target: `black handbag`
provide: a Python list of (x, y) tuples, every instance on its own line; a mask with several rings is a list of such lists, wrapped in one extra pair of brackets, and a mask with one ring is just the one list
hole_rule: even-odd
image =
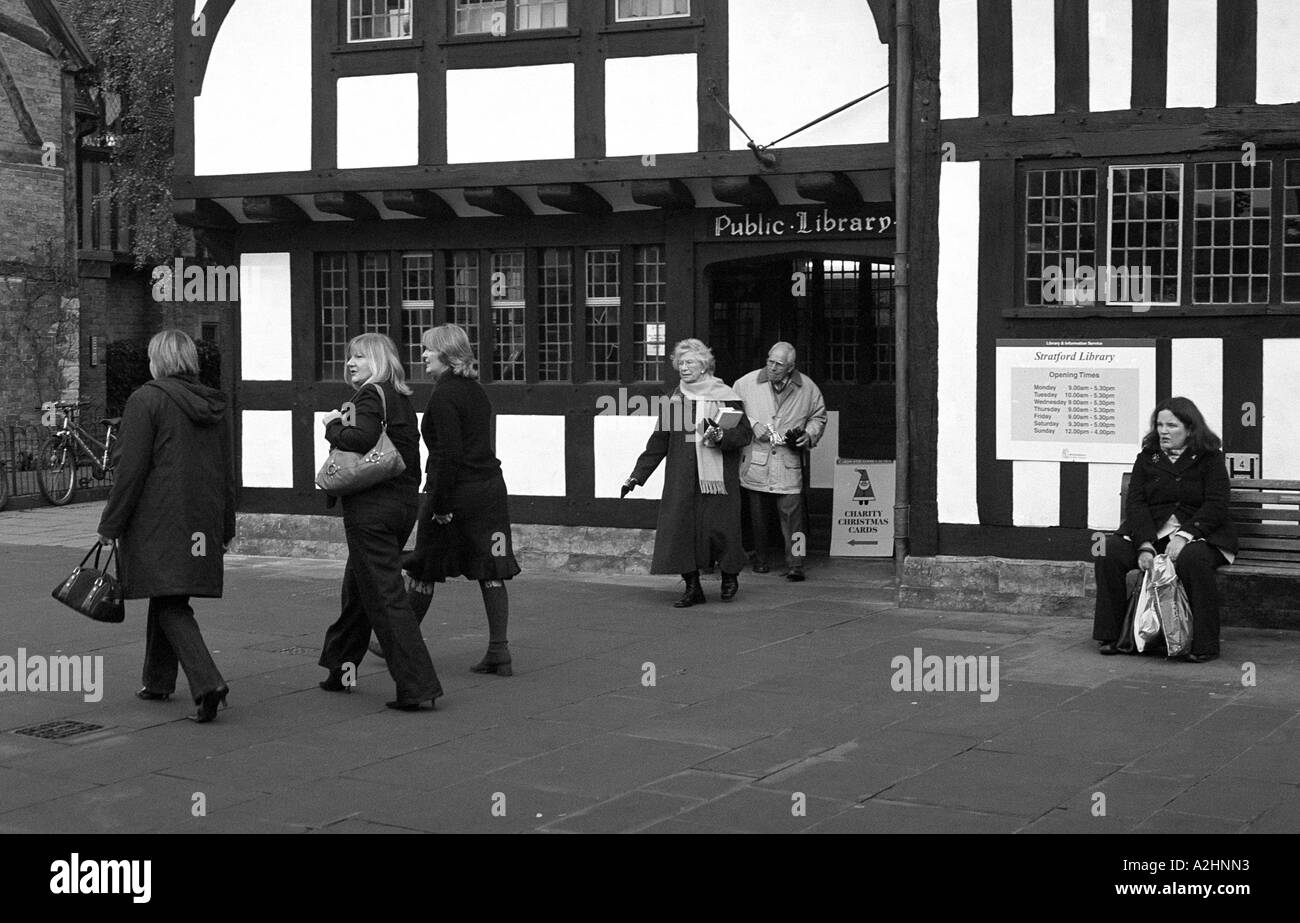
[[(101, 571), (100, 566), (100, 553), (102, 545), (97, 542), (67, 578), (53, 590), (52, 597), (80, 613), (100, 622), (119, 623), (124, 621), (125, 614), (119, 567), (115, 566), (113, 574), (108, 573), (108, 565), (114, 562), (117, 546), (115, 541)], [(95, 559), (93, 568), (86, 565), (93, 553)]]

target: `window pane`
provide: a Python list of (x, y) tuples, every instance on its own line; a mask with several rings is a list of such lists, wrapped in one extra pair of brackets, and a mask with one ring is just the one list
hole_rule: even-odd
[(635, 254), (634, 297), (634, 336), (635, 378), (639, 381), (661, 381), (666, 357), (666, 268), (664, 247), (657, 245), (638, 247)]
[(859, 294), (860, 262), (845, 260), (822, 260), (823, 313), (826, 380), (831, 382), (852, 383), (859, 381), (859, 351), (861, 328)]
[(567, 0), (516, 0), (516, 17), (515, 26), (516, 30), (562, 28), (567, 26)]
[(435, 325), (434, 262), (432, 253), (403, 253), (402, 291), (403, 345), (408, 380), (416, 381), (430, 380), (422, 356), (421, 338), (424, 332)]
[(348, 291), (347, 278), (347, 257), (343, 254), (321, 254), (317, 260), (318, 318), (317, 345), (317, 372), (320, 380), (334, 380), (342, 377), (346, 360)]
[(585, 295), (588, 373), (589, 381), (618, 381), (620, 368), (619, 343), (620, 309), (620, 251), (616, 249), (588, 250), (586, 256)]
[(491, 299), (494, 333), (493, 380), (503, 382), (523, 382), (526, 377), (525, 328), (524, 251), (504, 251), (491, 254)]
[[(1260, 161), (1251, 167), (1236, 161), (1211, 164), (1198, 164), (1194, 174), (1196, 178), (1193, 247), (1193, 299), (1196, 304), (1233, 304), (1266, 303), (1268, 299), (1269, 243), (1268, 229), (1271, 207), (1272, 161)], [(1207, 208), (1200, 204), (1213, 201), (1213, 208)]]
[(569, 249), (549, 248), (541, 252), (539, 289), (540, 309), (538, 356), (538, 375), (540, 382), (572, 381), (572, 323), (573, 301), (572, 254)]
[(1180, 262), (1179, 230), (1181, 208), (1180, 167), (1176, 166), (1112, 167), (1111, 216), (1111, 247), (1108, 262), (1108, 274), (1115, 283), (1098, 292), (1098, 299), (1115, 304), (1131, 304), (1141, 302), (1178, 302)]
[(362, 332), (375, 332), (387, 335), (390, 333), (389, 312), (389, 262), (387, 253), (363, 253), (359, 257), (361, 312)]
[(664, 18), (690, 15), (690, 0), (617, 0), (617, 17), (619, 21), (630, 20)]
[(498, 31), (504, 31), (504, 18), (506, 14), (506, 0), (456, 0), (455, 23), (455, 35), (491, 33), (494, 16), (500, 17), (502, 24)]
[(412, 25), (411, 0), (349, 0), (349, 41), (366, 41), (410, 38)]
[(1282, 233), (1283, 259), (1282, 297), (1284, 302), (1293, 303), (1300, 302), (1300, 158), (1285, 161)]
[[(1026, 190), (1024, 304), (1029, 305), (1090, 303), (1095, 300), (1091, 292), (1077, 290), (1073, 281), (1077, 268), (1083, 266), (1095, 267), (1097, 260), (1095, 247), (1096, 181), (1094, 168), (1058, 170), (1031, 170), (1026, 172)], [(1045, 286), (1047, 270), (1067, 277), (1068, 285)]]
[(447, 313), (448, 322), (460, 326), (465, 330), (475, 354), (479, 356), (479, 277), (478, 254), (473, 251), (455, 251), (448, 254), (446, 271)]

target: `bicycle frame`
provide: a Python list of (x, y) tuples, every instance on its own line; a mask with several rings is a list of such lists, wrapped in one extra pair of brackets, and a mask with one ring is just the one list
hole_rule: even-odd
[(75, 446), (74, 451), (79, 448), (82, 455), (90, 460), (91, 464), (104, 471), (111, 471), (110, 455), (116, 429), (110, 425), (107, 429), (105, 441), (101, 442), (86, 431), (80, 424), (73, 421), (71, 415), (65, 415), (63, 427), (56, 433), (67, 443)]

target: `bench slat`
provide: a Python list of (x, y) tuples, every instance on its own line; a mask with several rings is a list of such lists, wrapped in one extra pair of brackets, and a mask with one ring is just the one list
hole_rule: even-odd
[(1231, 517), (1239, 524), (1246, 522), (1256, 522), (1272, 520), (1277, 521), (1300, 521), (1300, 509), (1265, 509), (1254, 507), (1248, 507), (1230, 506)]
[(1300, 561), (1300, 552), (1285, 550), (1257, 549), (1245, 548), (1238, 551), (1237, 559), (1254, 560), (1281, 561)]
[(1294, 490), (1300, 490), (1300, 480), (1270, 479), (1231, 479), (1231, 486), (1235, 488), (1258, 489)]
[(1237, 522), (1237, 528), (1238, 534), (1243, 537), (1251, 536), (1262, 537), (1289, 538), (1300, 543), (1300, 523), (1273, 524), (1263, 523), (1253, 523)]
[(1284, 551), (1293, 551), (1300, 555), (1300, 544), (1294, 539), (1258, 537), (1254, 536), (1241, 536), (1239, 543), (1241, 549)]
[(1230, 506), (1240, 506), (1275, 503), (1290, 508), (1300, 505), (1300, 494), (1291, 494), (1274, 492), (1254, 491), (1248, 493), (1233, 491), (1230, 500)]

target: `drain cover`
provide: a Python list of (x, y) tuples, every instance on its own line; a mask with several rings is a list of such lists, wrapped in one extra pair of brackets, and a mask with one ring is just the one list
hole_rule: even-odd
[(16, 734), (51, 740), (66, 738), (102, 729), (101, 725), (71, 720), (64, 721), (53, 721), (15, 730)]

